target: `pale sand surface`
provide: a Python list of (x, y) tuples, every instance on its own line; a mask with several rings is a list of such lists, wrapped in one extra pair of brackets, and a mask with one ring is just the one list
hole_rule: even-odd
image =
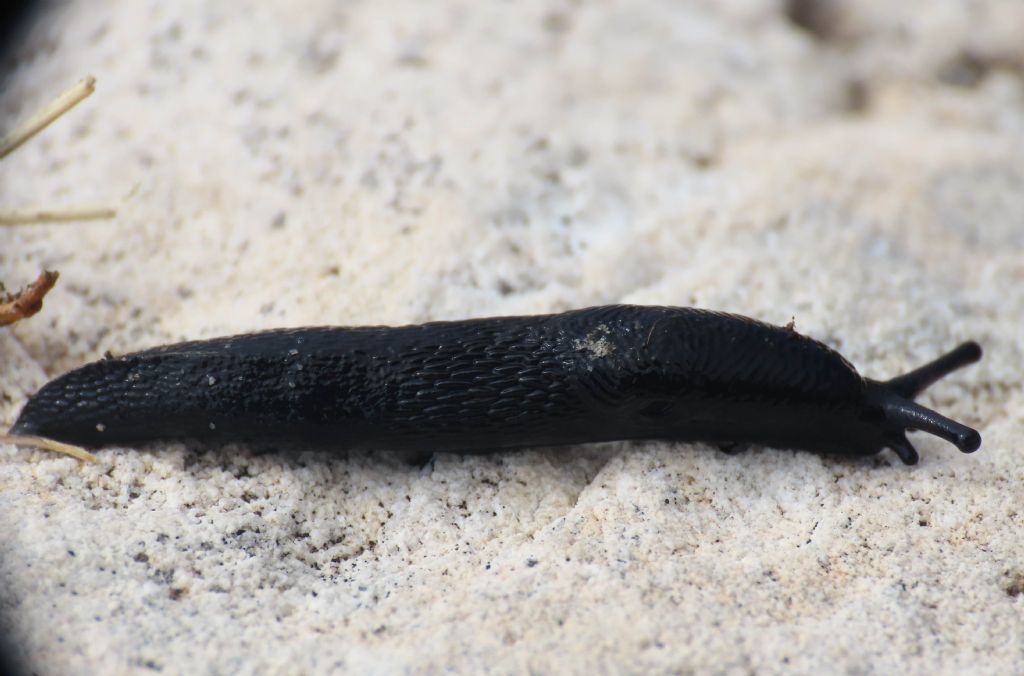
[(706, 445), (624, 444), (468, 458), (441, 456), (423, 471), (386, 456), (285, 455), (235, 447), (206, 452), (180, 443), (103, 450), (96, 465), (0, 445), (0, 628), (41, 673), (299, 673), (331, 671), (670, 672), (1024, 672), (1024, 386), (1024, 5), (1018, 2), (845, 2), (796, 26), (777, 2), (326, 2), (179, 3), (122, 1), (72, 3), (41, 20), (4, 66), (0, 127), (6, 128), (87, 73), (98, 77), (97, 94), (0, 164), (0, 207), (114, 202), (120, 213), (114, 222), (0, 229), (0, 280), (17, 287), (47, 266), (63, 274), (41, 315), (0, 332), (0, 425), (11, 423), (29, 395), (51, 377), (93, 359), (168, 342), (282, 326), (389, 323), (552, 311), (612, 302), (694, 305), (734, 311), (797, 328), (841, 350), (865, 375), (888, 378), (972, 337), (984, 345), (986, 359), (933, 388), (921, 401), (982, 430), (985, 446), (972, 457), (917, 434), (922, 463), (907, 469), (890, 452), (864, 462), (761, 448), (730, 457)]

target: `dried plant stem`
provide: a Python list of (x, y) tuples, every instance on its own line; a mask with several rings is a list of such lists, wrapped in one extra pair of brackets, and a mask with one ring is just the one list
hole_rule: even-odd
[(25, 225), (45, 223), (68, 222), (110, 219), (116, 217), (116, 210), (110, 207), (102, 206), (80, 206), (78, 207), (52, 208), (44, 207), (31, 207), (10, 211), (0, 212), (0, 225)]
[(95, 88), (95, 77), (88, 76), (57, 97), (48, 104), (24, 121), (9, 134), (0, 139), (0, 158), (5, 157), (41, 131), (62, 115), (91, 94)]
[(80, 447), (42, 437), (30, 436), (20, 436), (0, 435), (0, 443), (5, 443), (51, 451), (68, 455), (86, 462), (97, 462), (96, 456)]
[[(11, 153), (58, 118), (91, 94), (95, 88), (95, 77), (87, 76), (20, 124), (15, 130), (0, 139), (0, 159)], [(0, 226), (108, 219), (116, 217), (116, 209), (104, 206), (75, 206), (60, 208), (38, 207), (17, 209), (12, 211), (0, 212)]]

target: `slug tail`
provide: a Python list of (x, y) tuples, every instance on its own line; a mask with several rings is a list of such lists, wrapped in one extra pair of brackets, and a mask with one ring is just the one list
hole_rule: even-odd
[(914, 370), (885, 382), (884, 385), (892, 392), (906, 399), (913, 399), (927, 388), (942, 378), (957, 370), (980, 360), (982, 356), (982, 349), (978, 343), (971, 341), (963, 343), (944, 355)]

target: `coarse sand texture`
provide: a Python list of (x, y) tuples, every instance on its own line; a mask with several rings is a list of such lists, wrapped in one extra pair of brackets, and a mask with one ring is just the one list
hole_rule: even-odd
[(425, 672), (574, 673), (1024, 673), (1024, 51), (1024, 4), (1014, 0), (869, 2), (798, 0), (525, 2), (175, 2), (106, 0), (48, 6), (0, 59), (0, 129), (8, 129), (83, 76), (96, 76), (96, 93), (0, 163), (0, 211), (31, 205), (112, 205), (111, 220), (0, 227), (0, 281), (15, 289), (51, 269), (61, 273), (40, 314), (0, 330), (0, 430), (7, 430), (31, 394), (53, 377), (95, 359), (167, 343), (279, 327), (386, 324), (549, 312), (613, 303), (695, 306), (735, 312), (796, 329), (837, 349), (868, 378), (892, 378), (972, 338), (986, 357), (928, 389), (919, 402), (981, 431), (985, 444), (972, 456), (925, 434), (912, 435), (922, 463), (906, 468), (891, 451), (861, 462), (756, 446), (732, 456), (706, 444), (622, 443), (466, 457), (442, 454), (421, 468), (390, 454), (281, 453), (262, 446), (213, 448), (171, 442), (99, 450), (96, 464), (0, 443), (0, 631), (18, 660), (45, 674)]

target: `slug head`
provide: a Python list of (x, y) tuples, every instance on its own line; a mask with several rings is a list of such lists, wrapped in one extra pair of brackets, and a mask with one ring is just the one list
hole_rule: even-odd
[(927, 387), (950, 373), (980, 360), (982, 353), (981, 347), (975, 342), (967, 342), (935, 360), (917, 369), (887, 381), (866, 380), (865, 402), (882, 435), (882, 444), (893, 449), (906, 465), (917, 464), (919, 457), (916, 450), (907, 438), (906, 432), (916, 430), (924, 431), (939, 437), (953, 444), (963, 453), (972, 453), (981, 446), (981, 435), (975, 430), (914, 402), (914, 398)]

